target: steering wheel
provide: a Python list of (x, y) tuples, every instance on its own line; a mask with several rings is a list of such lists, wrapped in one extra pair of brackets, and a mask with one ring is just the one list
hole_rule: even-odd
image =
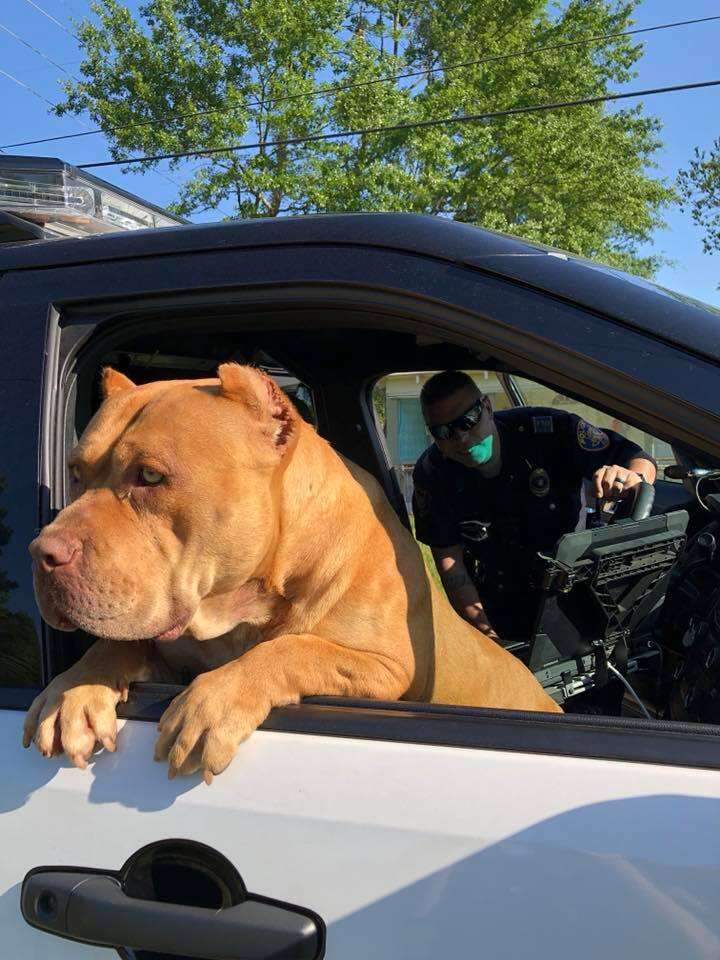
[(655, 488), (653, 484), (642, 481), (632, 488), (628, 496), (619, 501), (616, 509), (608, 521), (608, 525), (615, 523), (622, 519), (628, 518), (633, 521), (643, 520), (650, 516), (655, 498)]

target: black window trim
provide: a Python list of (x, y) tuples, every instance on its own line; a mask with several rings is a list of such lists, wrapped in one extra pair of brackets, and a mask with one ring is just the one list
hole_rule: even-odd
[[(136, 297), (100, 304), (91, 312), (86, 304), (68, 304), (53, 310), (51, 327), (57, 323), (58, 310), (74, 315), (89, 339), (114, 339), (113, 332), (122, 325), (140, 325), (149, 313), (174, 307), (200, 310), (226, 304), (228, 313), (243, 313), (272, 306), (288, 311), (295, 307), (362, 311), (395, 319), (400, 330), (412, 328), (418, 333), (445, 337), (476, 351), (480, 340), (514, 371), (539, 382), (552, 382), (556, 389), (582, 396), (585, 402), (612, 413), (635, 425), (641, 420), (659, 436), (677, 432), (677, 401), (671, 394), (645, 383), (640, 384), (631, 375), (617, 368), (611, 368), (612, 377), (623, 386), (622, 394), (605, 389), (608, 366), (589, 353), (582, 356), (572, 348), (563, 346), (559, 355), (556, 343), (529, 329), (509, 328), (482, 309), (469, 318), (464, 307), (417, 297), (411, 293), (372, 286), (350, 288), (351, 284), (337, 283), (320, 284), (312, 281), (303, 283), (245, 285), (236, 289), (214, 292), (201, 290), (175, 295)], [(682, 445), (705, 450), (712, 446), (714, 455), (720, 452), (717, 441), (708, 436), (708, 416), (717, 422), (720, 418), (687, 402), (683, 405), (688, 420)], [(597, 317), (582, 308), (569, 304), (560, 304), (576, 323), (581, 316), (613, 323), (611, 318)], [(683, 356), (682, 349), (664, 344), (655, 344), (665, 352)], [(552, 302), (550, 294), (527, 291), (527, 297)], [(632, 337), (650, 342), (652, 338), (632, 331)], [(517, 351), (517, 336), (523, 337), (523, 352)], [(61, 357), (61, 368), (66, 369), (71, 356)], [(87, 329), (98, 325), (103, 329), (92, 333)], [(717, 366), (704, 361), (705, 368)], [(648, 406), (654, 407), (654, 413), (648, 414)], [(469, 320), (478, 325), (471, 330)], [(84, 352), (85, 343), (77, 347)]]
[[(297, 705), (273, 709), (259, 729), (264, 731), (444, 747), (663, 765), (705, 769), (720, 769), (720, 726), (627, 718), (550, 714), (419, 703), (312, 697)], [(181, 686), (157, 684), (133, 684), (127, 703), (118, 705), (119, 718), (156, 723), (175, 695), (185, 689)], [(25, 711), (39, 691), (27, 688), (0, 688), (0, 709)], [(122, 753), (122, 734), (118, 750)]]
[[(435, 705), (313, 698), (297, 706), (274, 710), (261, 728), (289, 732), (488, 749), (714, 768), (720, 766), (720, 727), (626, 719), (543, 715)], [(558, 362), (555, 345), (529, 330), (512, 331), (523, 338), (523, 356), (518, 358), (505, 325), (483, 314), (483, 324), (471, 332), (463, 307), (421, 299), (384, 288), (354, 289), (352, 305), (395, 316), (399, 322), (409, 305), (412, 309), (411, 325), (417, 332), (430, 331), (477, 349), (480, 339), (498, 356), (520, 365), (529, 377), (540, 378), (546, 369), (565, 390), (582, 382), (586, 398), (601, 390), (603, 365), (592, 357), (572, 354), (576, 368), (571, 376), (567, 362)], [(233, 293), (232, 306), (235, 310), (271, 300), (281, 307), (296, 302), (299, 291), (307, 306), (313, 297), (341, 308), (347, 285), (287, 284), (280, 288), (265, 284), (258, 288), (249, 286)], [(134, 719), (158, 719), (173, 690), (148, 689), (148, 685), (136, 688), (118, 715)], [(48, 335), (48, 361), (46, 385), (58, 365), (60, 305), (52, 304)], [(0, 708), (26, 709), (37, 691), (0, 688)], [(181, 299), (198, 307), (229, 295), (225, 289), (214, 296), (208, 291), (152, 298), (155, 305)], [(96, 320), (117, 318), (119, 298), (112, 303), (96, 302)], [(126, 313), (137, 315), (143, 306), (137, 297), (127, 300)], [(43, 457), (43, 481), (49, 481), (53, 465)], [(633, 378), (616, 370), (617, 375), (633, 393)], [(669, 397), (665, 394), (652, 417), (661, 416)], [(49, 453), (54, 441), (48, 436), (43, 442), (43, 454)], [(551, 300), (550, 295), (533, 293), (528, 297)], [(47, 630), (43, 639), (43, 650), (48, 648)], [(628, 401), (614, 393), (615, 403)], [(57, 397), (55, 411), (65, 399)], [(66, 371), (69, 357), (64, 357), (62, 365)], [(52, 390), (44, 390), (46, 404)], [(594, 373), (589, 381), (583, 369)]]

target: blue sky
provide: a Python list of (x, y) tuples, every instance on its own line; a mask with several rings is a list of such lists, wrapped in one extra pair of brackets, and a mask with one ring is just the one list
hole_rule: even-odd
[[(5, 31), (9, 29), (72, 74), (80, 59), (69, 18), (80, 16), (88, 10), (88, 0), (6, 0), (0, 6), (0, 101), (3, 107), (0, 122), (0, 144), (85, 131), (94, 125), (75, 117), (58, 118), (49, 115), (47, 102), (60, 99), (59, 81), (64, 74)], [(720, 21), (647, 34), (644, 38), (645, 52), (637, 67), (639, 75), (627, 87), (636, 89), (720, 79)], [(720, 133), (720, 87), (648, 97), (645, 110), (663, 121), (663, 149), (657, 154), (658, 174), (671, 179), (688, 162), (696, 145), (707, 147)], [(720, 253), (713, 256), (702, 253), (701, 232), (694, 226), (687, 211), (675, 208), (666, 212), (667, 227), (657, 232), (648, 250), (674, 261), (660, 270), (657, 281), (673, 289), (720, 306)], [(672, 21), (720, 14), (718, 0), (643, 0), (635, 11), (636, 26), (641, 27)], [(119, 168), (96, 171), (99, 175), (159, 205), (168, 204), (176, 194), (176, 185), (161, 174), (122, 174)], [(101, 135), (6, 151), (33, 155), (58, 156), (74, 164), (107, 158), (107, 150)], [(139, 0), (129, 0), (127, 5), (137, 10)]]

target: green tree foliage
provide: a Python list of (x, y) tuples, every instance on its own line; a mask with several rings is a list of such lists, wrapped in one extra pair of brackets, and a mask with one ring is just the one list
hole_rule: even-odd
[[(625, 37), (507, 59), (505, 53), (628, 30), (636, 0), (573, 0), (550, 9), (545, 0), (362, 0), (147, 0), (137, 19), (116, 0), (96, 0), (92, 19), (76, 25), (84, 53), (81, 83), (69, 83), (59, 113), (88, 111), (110, 139), (113, 158), (259, 142), (260, 149), (171, 164), (187, 175), (174, 209), (185, 214), (213, 209), (230, 199), (237, 217), (340, 211), (399, 210), (443, 215), (549, 243), (649, 275), (656, 260), (637, 255), (660, 221), (661, 206), (673, 199), (672, 189), (651, 174), (653, 155), (658, 146), (659, 122), (636, 108), (617, 110), (597, 105), (470, 123), (369, 135), (281, 147), (266, 146), (271, 141), (603, 94), (631, 78), (642, 47)], [(432, 72), (386, 84), (371, 81), (418, 69)], [(458, 67), (458, 63), (494, 57), (485, 63)]]
[(386, 418), (387, 390), (386, 386), (382, 381), (374, 386), (372, 395), (373, 405), (376, 415), (383, 431), (386, 431)]
[(694, 158), (687, 169), (680, 172), (678, 179), (679, 190), (683, 201), (690, 207), (692, 218), (705, 232), (703, 247), (708, 254), (720, 250), (720, 137), (713, 144), (709, 152), (696, 148)]

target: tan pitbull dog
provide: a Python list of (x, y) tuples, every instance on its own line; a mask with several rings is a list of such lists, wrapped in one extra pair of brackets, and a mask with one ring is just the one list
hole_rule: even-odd
[(171, 704), (160, 721), (155, 759), (169, 760), (169, 775), (203, 770), (206, 780), (227, 767), (240, 743), (262, 722), (272, 707), (296, 702), (305, 695), (327, 695), (414, 700), (547, 711), (560, 711), (521, 662), (461, 619), (428, 577), (420, 551), (372, 476), (339, 456), (300, 416), (274, 382), (254, 368), (224, 363), (213, 380), (159, 382), (138, 386), (111, 368), (103, 371), (104, 402), (71, 455), (72, 501), (31, 545), (37, 599), (46, 622), (61, 630), (80, 628), (100, 638), (71, 669), (56, 678), (31, 706), (25, 724), (24, 745), (34, 741), (45, 757), (64, 751), (76, 766), (84, 767), (97, 743), (115, 749), (116, 707), (133, 681), (177, 681), (189, 670), (196, 678)]

